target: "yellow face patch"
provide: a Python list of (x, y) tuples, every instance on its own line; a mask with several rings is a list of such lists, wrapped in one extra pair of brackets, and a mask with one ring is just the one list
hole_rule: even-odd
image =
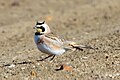
[(42, 32), (42, 29), (36, 29), (37, 32)]

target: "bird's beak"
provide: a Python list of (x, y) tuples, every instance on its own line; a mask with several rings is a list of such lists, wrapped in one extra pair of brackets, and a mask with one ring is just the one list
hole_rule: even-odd
[(37, 32), (42, 32), (42, 29), (36, 29)]

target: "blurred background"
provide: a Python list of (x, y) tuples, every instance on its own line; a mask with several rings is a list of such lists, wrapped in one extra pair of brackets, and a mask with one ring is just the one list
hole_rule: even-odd
[[(35, 26), (35, 22), (39, 20), (42, 21), (46, 20), (46, 22), (50, 27), (53, 33), (61, 37), (62, 38), (69, 40), (73, 40), (80, 44), (86, 45), (90, 44), (89, 45), (96, 48), (99, 50), (85, 50), (82, 52), (78, 52), (70, 54), (68, 53), (64, 55), (57, 57), (52, 63), (48, 62), (39, 62), (39, 66), (38, 64), (22, 64), (16, 65), (13, 67), (0, 67), (0, 79), (3, 80), (33, 80), (31, 79), (37, 80), (46, 79), (51, 80), (55, 79), (77, 80), (81, 79), (82, 80), (119, 80), (120, 78), (120, 22), (120, 0), (0, 0), (0, 66), (7, 64), (18, 63), (25, 61), (34, 61), (41, 58), (42, 57), (40, 56), (45, 57), (46, 55), (39, 51), (37, 49), (33, 39), (34, 35), (34, 32), (33, 27)], [(62, 71), (58, 72), (54, 70), (59, 67), (55, 66), (60, 64), (68, 64), (72, 66), (73, 70), (69, 72), (70, 71)]]

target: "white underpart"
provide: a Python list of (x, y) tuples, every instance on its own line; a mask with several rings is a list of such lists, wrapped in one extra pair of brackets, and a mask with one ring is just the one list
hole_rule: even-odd
[[(38, 45), (37, 45), (38, 49), (43, 52), (47, 54), (60, 55), (64, 53), (65, 51), (66, 50), (62, 48), (60, 49), (54, 50), (49, 47), (49, 45), (44, 44), (46, 43), (42, 43)], [(37, 41), (41, 38), (40, 37), (39, 35), (35, 35), (34, 38), (35, 43), (37, 44)]]

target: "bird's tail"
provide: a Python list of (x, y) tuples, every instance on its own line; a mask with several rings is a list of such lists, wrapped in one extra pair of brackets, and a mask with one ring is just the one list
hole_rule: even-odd
[(95, 49), (93, 47), (86, 45), (79, 45), (74, 42), (69, 42), (68, 46), (69, 45), (70, 46), (64, 49), (69, 50), (79, 50), (83, 51), (84, 47), (86, 49)]
[(93, 47), (85, 45), (70, 45), (77, 50), (79, 50), (83, 51), (84, 47), (86, 49), (95, 49)]

